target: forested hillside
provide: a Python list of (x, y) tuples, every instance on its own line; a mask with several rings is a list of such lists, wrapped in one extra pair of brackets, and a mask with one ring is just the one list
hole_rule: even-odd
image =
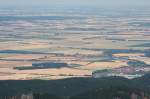
[(1, 99), (150, 99), (150, 90), (149, 86), (150, 82), (150, 74), (148, 74), (142, 77), (130, 80), (125, 78), (119, 77), (112, 77), (95, 79), (93, 78), (74, 78), (59, 80), (38, 80), (14, 81), (16, 80), (10, 81), (0, 81), (0, 91)]

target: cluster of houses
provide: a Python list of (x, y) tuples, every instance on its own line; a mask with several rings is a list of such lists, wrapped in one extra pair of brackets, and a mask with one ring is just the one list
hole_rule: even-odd
[(92, 75), (94, 78), (108, 77), (113, 76), (117, 76), (124, 77), (129, 79), (133, 79), (134, 78), (143, 76), (146, 72), (145, 70), (144, 72), (144, 68), (139, 68), (141, 67), (136, 68), (129, 66), (123, 66), (123, 67), (112, 69), (98, 70), (93, 72)]

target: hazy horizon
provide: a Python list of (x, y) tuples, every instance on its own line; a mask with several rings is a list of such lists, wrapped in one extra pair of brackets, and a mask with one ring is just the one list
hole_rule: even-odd
[(148, 6), (150, 5), (150, 1), (148, 0), (139, 0), (141, 1), (133, 0), (10, 0), (12, 1), (8, 0), (1, 0), (0, 2), (0, 6), (5, 7), (9, 6), (22, 7), (28, 7), (26, 6), (35, 7), (48, 7), (46, 6), (51, 7), (51, 6), (53, 7), (57, 7), (62, 6), (69, 7), (72, 6), (70, 7), (78, 6), (76, 7), (80, 6), (79, 7), (85, 6), (98, 7), (111, 7), (109, 8), (118, 7), (138, 7), (136, 6), (143, 7)]

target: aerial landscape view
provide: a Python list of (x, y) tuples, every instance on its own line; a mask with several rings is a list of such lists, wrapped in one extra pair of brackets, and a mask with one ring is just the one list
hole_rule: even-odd
[(150, 99), (150, 1), (146, 0), (137, 1), (135, 0), (71, 0), (7, 0), (1, 0), (0, 3), (0, 99)]

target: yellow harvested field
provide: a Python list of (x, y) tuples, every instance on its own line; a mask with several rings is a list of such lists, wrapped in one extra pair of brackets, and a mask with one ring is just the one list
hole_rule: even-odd
[(6, 67), (10, 68), (18, 66), (31, 66), (32, 63), (30, 62), (23, 61), (25, 62), (19, 61), (0, 61), (0, 69), (3, 68), (8, 68)]
[(18, 59), (22, 60), (31, 59), (38, 59), (42, 57), (44, 57), (44, 55), (36, 54), (17, 54), (9, 56), (8, 56), (3, 59), (15, 59), (13, 60)]
[(28, 78), (32, 79), (30, 78), (35, 79), (39, 78), (42, 79), (56, 79), (61, 78), (61, 80), (63, 75), (64, 77), (62, 78), (66, 77), (64, 78), (71, 77), (83, 77), (89, 75), (91, 75), (91, 72), (87, 70), (83, 70), (68, 68), (52, 69), (45, 69), (29, 70), (16, 70), (9, 68), (1, 68), (0, 72), (6, 75), (0, 75), (0, 80), (11, 79), (30, 79)]
[(120, 57), (127, 57), (140, 56), (144, 56), (144, 53), (116, 53), (118, 54), (113, 54), (113, 56)]
[(128, 65), (125, 63), (127, 62), (121, 61), (117, 61), (113, 62), (95, 62), (83, 67), (80, 68), (90, 70), (103, 69), (109, 69), (116, 68)]

